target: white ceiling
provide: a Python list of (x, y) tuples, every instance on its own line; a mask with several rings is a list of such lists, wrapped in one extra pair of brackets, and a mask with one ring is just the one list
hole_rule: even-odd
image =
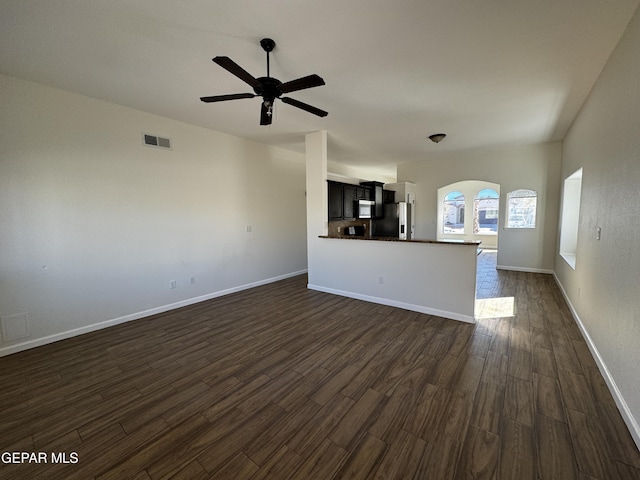
[[(639, 0), (293, 0), (195, 0), (180, 2), (173, 0), (2, 0), (0, 7), (0, 72), (10, 75), (303, 153), (305, 133), (321, 129), (329, 131), (329, 160), (356, 167), (368, 166), (395, 176), (395, 164), (461, 150), (502, 145), (538, 143), (562, 139), (638, 5)], [(258, 42), (263, 37), (272, 37), (278, 45), (271, 55), (271, 75), (284, 82), (316, 72), (327, 85), (290, 94), (294, 98), (328, 111), (329, 117), (320, 118), (278, 101), (273, 126), (259, 126), (259, 98), (211, 104), (200, 103), (199, 96), (251, 92), (251, 88), (210, 60), (217, 55), (228, 56), (257, 78), (266, 74), (266, 56)], [(425, 139), (431, 133), (446, 132), (447, 138), (437, 145)]]

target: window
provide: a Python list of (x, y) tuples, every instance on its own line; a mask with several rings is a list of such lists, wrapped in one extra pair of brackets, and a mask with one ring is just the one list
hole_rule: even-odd
[(524, 228), (535, 228), (536, 224), (537, 194), (534, 190), (520, 189), (511, 192), (507, 194), (507, 211), (506, 228), (511, 228), (515, 229)]
[(474, 200), (474, 212), (473, 233), (484, 235), (497, 235), (498, 227), (499, 195), (495, 190), (487, 188), (479, 191)]
[(443, 206), (443, 233), (448, 234), (464, 234), (465, 197), (460, 191), (454, 191), (449, 193), (444, 197)]
[(565, 179), (564, 184), (562, 203), (562, 212), (560, 238), (560, 254), (569, 265), (574, 269), (576, 268), (576, 257), (578, 233), (579, 221), (579, 215), (581, 195), (582, 173), (582, 169), (581, 168)]

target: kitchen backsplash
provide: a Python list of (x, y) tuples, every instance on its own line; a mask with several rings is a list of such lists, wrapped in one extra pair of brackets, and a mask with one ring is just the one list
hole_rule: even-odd
[(371, 220), (367, 219), (355, 219), (357, 220), (352, 220), (330, 221), (328, 224), (328, 235), (331, 236), (343, 235), (347, 235), (347, 228), (352, 226), (355, 227), (364, 227), (364, 237), (370, 237), (371, 225)]

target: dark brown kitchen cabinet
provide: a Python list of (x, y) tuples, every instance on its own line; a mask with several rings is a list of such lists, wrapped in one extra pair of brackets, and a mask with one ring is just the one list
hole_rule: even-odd
[(328, 184), (328, 198), (329, 216), (329, 220), (342, 220), (344, 215), (343, 200), (343, 185), (339, 183), (330, 181)]
[(383, 186), (384, 184), (380, 182), (371, 181), (369, 182), (362, 182), (360, 185), (370, 188), (371, 194), (370, 200), (375, 201), (373, 218), (381, 218), (384, 216), (383, 193)]
[(343, 185), (343, 220), (351, 220), (356, 218), (355, 204), (357, 196), (357, 190), (356, 186), (352, 185)]
[(361, 186), (357, 186), (356, 189), (356, 200), (370, 200), (370, 189)]
[(383, 203), (386, 204), (395, 203), (395, 193), (397, 192), (390, 190), (383, 190)]
[(370, 200), (371, 196), (370, 189), (365, 186), (355, 185), (332, 181), (328, 181), (328, 199), (329, 221), (342, 220), (353, 220), (357, 217), (356, 212), (356, 204), (357, 200)]

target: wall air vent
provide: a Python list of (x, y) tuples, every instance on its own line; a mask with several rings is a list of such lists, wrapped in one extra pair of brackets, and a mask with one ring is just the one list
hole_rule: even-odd
[(171, 140), (168, 138), (161, 137), (154, 135), (143, 133), (143, 143), (148, 146), (151, 146), (159, 148), (167, 149), (171, 149)]

